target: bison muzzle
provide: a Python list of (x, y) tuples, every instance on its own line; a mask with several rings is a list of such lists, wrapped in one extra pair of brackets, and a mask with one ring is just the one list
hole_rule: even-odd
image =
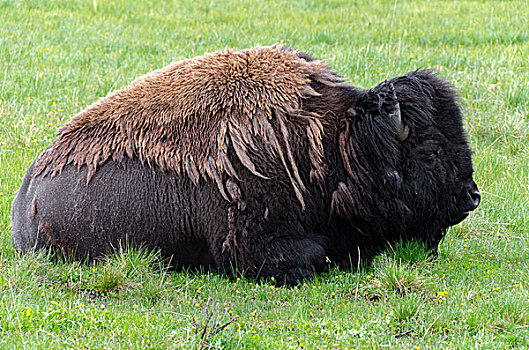
[(58, 133), (55, 141), (30, 166), (12, 205), (13, 241), (17, 251), (48, 249), (80, 259), (98, 259), (126, 242), (135, 246), (158, 250), (176, 266), (191, 267), (207, 266), (223, 271), (233, 269), (252, 277), (274, 277), (280, 283), (294, 284), (313, 275), (329, 262), (348, 268), (374, 256), (393, 241), (415, 239), (425, 242), (434, 254), (448, 227), (458, 223), (480, 204), (480, 193), (473, 179), (472, 158), (455, 92), (451, 86), (429, 71), (419, 70), (385, 81), (370, 90), (358, 89), (347, 83), (322, 62), (300, 52), (279, 45), (238, 51), (228, 50), (174, 63), (137, 79), (129, 86), (107, 96), (73, 117)]

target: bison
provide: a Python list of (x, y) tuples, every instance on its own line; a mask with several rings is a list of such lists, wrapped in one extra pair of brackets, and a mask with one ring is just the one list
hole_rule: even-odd
[(480, 203), (480, 193), (473, 179), (472, 152), (469, 147), (454, 88), (428, 70), (419, 70), (383, 82), (370, 90), (358, 89), (347, 83), (321, 61), (287, 47), (276, 45), (237, 51), (228, 50), (177, 62), (137, 79), (130, 86), (106, 96), (72, 118), (58, 131), (56, 140), (29, 166), (12, 206), (12, 238), (18, 252), (45, 249), (87, 260), (98, 259), (127, 241), (134, 246), (157, 250), (179, 267), (210, 267), (222, 271), (234, 269), (251, 277), (275, 278), (280, 283), (294, 284), (313, 275), (329, 262), (347, 268), (367, 260), (397, 240), (421, 240), (435, 253), (448, 227), (462, 221)]

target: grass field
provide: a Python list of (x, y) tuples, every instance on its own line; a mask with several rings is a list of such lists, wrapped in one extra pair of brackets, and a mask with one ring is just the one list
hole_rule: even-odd
[[(529, 347), (529, 1), (368, 1), (316, 0), (288, 1), (146, 1), (0, 0), (0, 348), (235, 348), (254, 349), (305, 348), (389, 348), (420, 349)], [(278, 288), (261, 281), (233, 280), (214, 274), (165, 272), (156, 255), (127, 250), (93, 266), (51, 261), (43, 256), (17, 256), (11, 241), (10, 205), (25, 171), (33, 159), (53, 141), (56, 130), (72, 116), (107, 93), (127, 85), (138, 76), (178, 60), (229, 47), (238, 49), (279, 42), (326, 60), (338, 72), (359, 87), (370, 87), (387, 78), (420, 68), (432, 68), (461, 91), (461, 103), (475, 156), (475, 179), (483, 193), (482, 205), (465, 222), (451, 229), (441, 245), (439, 260), (428, 261), (423, 248), (413, 244), (379, 256), (373, 265), (357, 272), (332, 270), (294, 288)]]

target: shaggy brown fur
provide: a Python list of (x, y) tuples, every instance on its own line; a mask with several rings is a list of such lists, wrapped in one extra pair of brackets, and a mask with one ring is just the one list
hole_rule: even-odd
[[(109, 159), (120, 161), (123, 157), (138, 157), (142, 163), (185, 174), (197, 185), (200, 177), (212, 179), (225, 199), (230, 200), (221, 179), (223, 173), (239, 178), (228, 157), (229, 141), (243, 165), (257, 176), (265, 178), (248, 154), (248, 150), (255, 149), (255, 141), (264, 142), (270, 152), (278, 157), (286, 170), (298, 199), (304, 208), (303, 193), (305, 186), (300, 177), (289, 140), (288, 122), (304, 125), (311, 146), (310, 155), (313, 179), (321, 184), (324, 174), (322, 163), (322, 126), (320, 116), (301, 110), (300, 105), (302, 98), (320, 95), (309, 85), (310, 79), (329, 85), (341, 84), (342, 80), (331, 71), (320, 61), (307, 61), (288, 48), (276, 45), (269, 47), (259, 47), (241, 51), (228, 50), (174, 63), (164, 68), (141, 77), (125, 88), (109, 95), (78, 114), (60, 130), (55, 143), (36, 160), (34, 175), (49, 174), (53, 177), (71, 162), (79, 168), (88, 165), (88, 183), (98, 167)], [(227, 191), (234, 201), (232, 192)]]

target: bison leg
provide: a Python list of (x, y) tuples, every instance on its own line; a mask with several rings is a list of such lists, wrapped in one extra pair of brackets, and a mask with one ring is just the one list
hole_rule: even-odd
[(315, 271), (322, 268), (325, 261), (325, 251), (318, 237), (305, 234), (300, 224), (292, 223), (288, 226), (278, 225), (273, 229), (271, 223), (257, 220), (250, 220), (247, 216), (244, 224), (240, 221), (230, 228), (230, 232), (223, 243), (212, 242), (209, 247), (217, 247), (216, 259), (218, 265), (228, 269), (235, 267), (237, 271), (249, 277), (262, 278), (272, 278), (280, 285), (294, 285), (313, 276)]
[(259, 269), (257, 276), (265, 278), (273, 277), (278, 285), (295, 285), (306, 279), (312, 278), (315, 270), (321, 269), (325, 261), (325, 251), (323, 247), (317, 243), (309, 239), (277, 238), (270, 242), (261, 242), (254, 246), (254, 252), (252, 266)]

